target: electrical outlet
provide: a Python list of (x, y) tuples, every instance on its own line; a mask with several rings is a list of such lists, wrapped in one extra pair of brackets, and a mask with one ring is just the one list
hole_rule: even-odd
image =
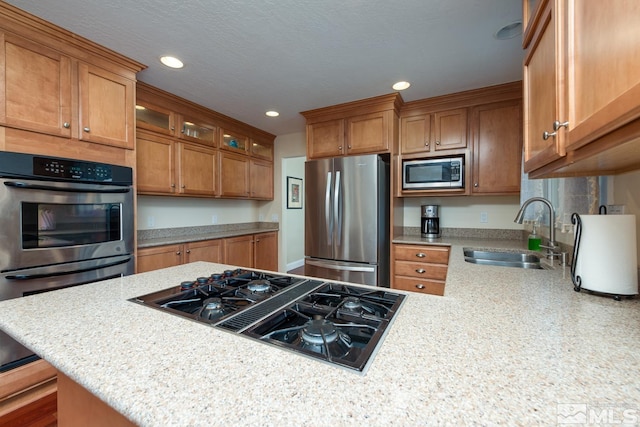
[(271, 217), (271, 221), (274, 222), (278, 222), (279, 219), (278, 214), (272, 214)]
[(620, 215), (625, 213), (625, 205), (621, 204), (622, 205), (607, 205), (607, 214), (618, 214)]
[(215, 225), (216, 224), (218, 223), (218, 216), (214, 214), (214, 215), (211, 216), (211, 223)]
[(480, 215), (480, 223), (488, 223), (488, 213), (486, 212), (481, 212)]
[(147, 219), (147, 226), (150, 227), (155, 227), (155, 217), (153, 216), (148, 216)]

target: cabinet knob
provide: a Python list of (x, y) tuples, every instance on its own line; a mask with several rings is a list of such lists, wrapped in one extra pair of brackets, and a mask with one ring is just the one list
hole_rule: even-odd
[(551, 137), (555, 137), (557, 135), (557, 131), (551, 132), (544, 131), (542, 136), (543, 140), (547, 140)]
[(342, 151), (343, 147), (342, 149), (342, 146), (339, 146), (338, 149), (340, 151)]
[(441, 145), (441, 142), (440, 141), (436, 141), (436, 145), (439, 145), (437, 146)]
[(417, 252), (416, 257), (420, 258), (424, 258), (426, 255), (423, 253), (418, 253)]
[(425, 145), (424, 143), (425, 147), (427, 147), (428, 149), (429, 145), (429, 141), (425, 141)]
[(181, 251), (177, 251), (176, 254), (176, 255), (180, 255), (181, 253)]
[(70, 127), (70, 123), (68, 122), (64, 122), (63, 125), (64, 128), (69, 129)]
[(568, 128), (569, 121), (561, 122), (556, 120), (555, 122), (554, 120), (553, 127), (554, 131), (556, 131), (560, 129), (562, 127)]
[(350, 145), (348, 145), (348, 149), (351, 149), (353, 147)]
[(192, 252), (190, 250), (186, 250), (187, 255), (188, 254)]
[(474, 183), (474, 187), (476, 187), (476, 188), (480, 185), (477, 183), (478, 182)]
[(185, 185), (182, 185), (181, 188), (184, 189), (185, 189)]
[(176, 187), (175, 183), (172, 183), (171, 186), (171, 188), (175, 188)]
[(422, 284), (417, 284), (414, 286), (418, 289), (423, 289), (426, 287)]
[(421, 268), (419, 269), (414, 270), (416, 271), (416, 273), (422, 274), (426, 272), (426, 270), (425, 270)]
[(88, 132), (90, 132), (90, 128), (89, 127), (85, 127), (83, 128), (84, 132), (90, 133)]

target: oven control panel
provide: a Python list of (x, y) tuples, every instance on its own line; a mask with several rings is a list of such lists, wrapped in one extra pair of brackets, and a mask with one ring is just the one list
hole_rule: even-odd
[(33, 173), (37, 176), (51, 177), (83, 181), (87, 181), (112, 182), (112, 170), (110, 165), (81, 161), (62, 159), (55, 159), (38, 157), (34, 157), (33, 162)]

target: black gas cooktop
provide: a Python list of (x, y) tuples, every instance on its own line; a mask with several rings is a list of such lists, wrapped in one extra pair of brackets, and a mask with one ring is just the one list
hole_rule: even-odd
[(131, 299), (135, 302), (202, 323), (245, 336), (336, 365), (362, 372), (371, 360), (376, 348), (380, 344), (391, 321), (400, 308), (405, 296), (385, 289), (325, 282), (321, 279), (306, 278), (272, 274), (253, 270), (237, 269), (225, 271), (186, 281), (170, 288)]

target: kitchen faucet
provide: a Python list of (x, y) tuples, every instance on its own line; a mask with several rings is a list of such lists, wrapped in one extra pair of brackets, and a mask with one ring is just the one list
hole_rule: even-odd
[(554, 251), (558, 246), (555, 241), (555, 211), (550, 201), (544, 198), (540, 197), (532, 197), (523, 203), (514, 220), (517, 224), (522, 224), (523, 222), (524, 213), (528, 205), (534, 202), (538, 201), (546, 204), (549, 209), (550, 213), (550, 221), (549, 228), (550, 232), (549, 239), (549, 246), (544, 246), (542, 245), (540, 246), (549, 249), (548, 256), (552, 257), (561, 255), (554, 252)]

